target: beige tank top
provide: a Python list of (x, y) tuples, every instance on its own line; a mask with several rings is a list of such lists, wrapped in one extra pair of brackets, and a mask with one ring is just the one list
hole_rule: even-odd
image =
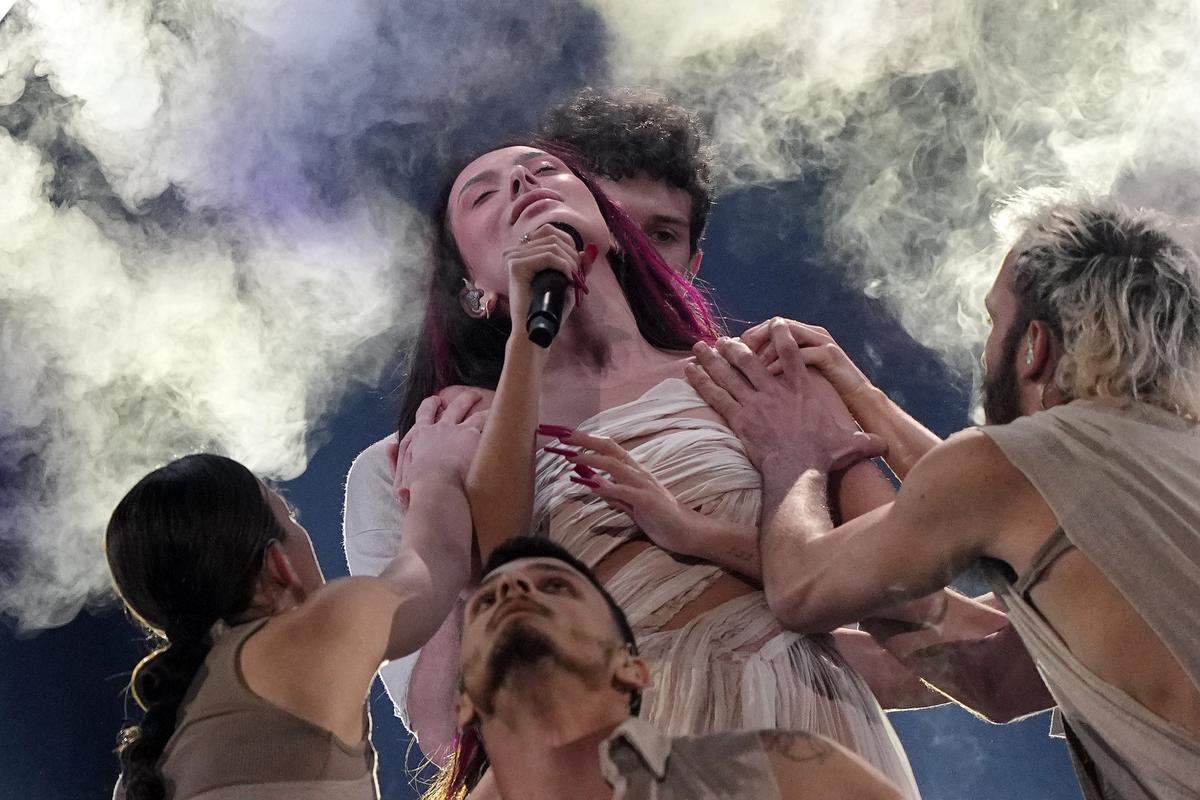
[(368, 708), (364, 705), (362, 742), (346, 745), (333, 733), (281, 709), (251, 691), (241, 673), (239, 656), (243, 643), (267, 622), (263, 619), (222, 630), (182, 703), (176, 729), (159, 762), (169, 796), (175, 800), (222, 800), (233, 797), (260, 800), (279, 798), (322, 798), (326, 800), (374, 800), (379, 797), (375, 774), (375, 755), (369, 741), (370, 723)]

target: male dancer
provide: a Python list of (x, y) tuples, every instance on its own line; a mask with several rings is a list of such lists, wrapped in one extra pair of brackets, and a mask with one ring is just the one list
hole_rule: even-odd
[(569, 146), (596, 177), (603, 192), (621, 206), (641, 228), (665, 262), (681, 274), (691, 277), (697, 273), (703, 256), (699, 246), (715, 198), (712, 179), (713, 151), (707, 134), (695, 114), (653, 93), (625, 90), (605, 94), (586, 88), (566, 103), (548, 111), (539, 124), (538, 138)]
[[(991, 425), (956, 435), (921, 458), (893, 503), (834, 529), (825, 508), (826, 455), (849, 445), (804, 393), (805, 361), (785, 322), (773, 322), (770, 337), (783, 366), (782, 378), (771, 377), (745, 343), (722, 342), (721, 353), (697, 347), (701, 362), (688, 376), (743, 440), (764, 475), (762, 557), (767, 598), (780, 618), (796, 630), (819, 630), (868, 615), (879, 605), (924, 595), (941, 587), (968, 562), (980, 557), (1013, 626), (1036, 663), (1062, 714), (1081, 783), (1088, 798), (1195, 798), (1200, 774), (1200, 503), (1200, 262), (1142, 216), (1100, 205), (1050, 208), (1032, 222), (1006, 259), (987, 299), (994, 327), (986, 345), (985, 413)], [(765, 436), (762, 419), (792, 419), (787, 433), (776, 423)]]
[(635, 716), (641, 688), (648, 684), (649, 674), (623, 613), (589, 570), (567, 551), (543, 538), (519, 537), (499, 546), (485, 566), (483, 580), (466, 604), (456, 716), (460, 729), (458, 760), (447, 780), (473, 782), (487, 761), (500, 797), (534, 800), (557, 798), (644, 800), (704, 797), (890, 800), (901, 796), (881, 775), (856, 756), (824, 738), (799, 731), (738, 731), (691, 737), (668, 737)]

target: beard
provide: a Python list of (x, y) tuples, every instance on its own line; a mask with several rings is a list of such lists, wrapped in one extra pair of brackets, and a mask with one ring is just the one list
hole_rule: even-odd
[(593, 680), (603, 674), (606, 661), (603, 653), (592, 659), (574, 657), (566, 652), (547, 633), (523, 620), (515, 620), (505, 629), (487, 657), (482, 690), (472, 700), (480, 710), (489, 715), (494, 714), (496, 695), (510, 678), (542, 666), (552, 666), (577, 675), (587, 680)]
[(986, 424), (993, 425), (1009, 424), (1023, 415), (1020, 404), (1016, 365), (1016, 353), (1024, 333), (1024, 326), (1013, 324), (1002, 341), (1000, 363), (996, 364), (994, 369), (988, 368), (983, 379), (982, 392), (982, 402)]

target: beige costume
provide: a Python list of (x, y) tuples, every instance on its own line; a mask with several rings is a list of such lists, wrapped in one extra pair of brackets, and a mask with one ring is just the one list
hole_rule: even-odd
[[(797, 729), (825, 735), (865, 758), (912, 798), (919, 794), (902, 749), (883, 711), (862, 679), (845, 663), (829, 636), (806, 636), (784, 631), (770, 612), (761, 591), (738, 597), (700, 615), (678, 630), (661, 630), (675, 613), (723, 574), (720, 568), (649, 547), (616, 573), (605, 586), (625, 611), (636, 634), (640, 650), (651, 665), (653, 683), (645, 694), (642, 716), (666, 734), (676, 736), (742, 729)], [(746, 525), (758, 525), (761, 480), (736, 437), (722, 423), (686, 416), (689, 411), (708, 407), (685, 381), (671, 378), (634, 401), (602, 412), (580, 424), (578, 429), (628, 443), (631, 454), (682, 501), (706, 514)], [(591, 491), (569, 482), (572, 466), (559, 456), (541, 453), (536, 464), (535, 526), (592, 567), (621, 543), (643, 536), (628, 515), (612, 509)], [(346, 551), (351, 573), (378, 571), (394, 551), (403, 522), (392, 494), (390, 471), (382, 442), (360, 455), (348, 478), (345, 522)], [(400, 715), (404, 717), (411, 661), (382, 671)]]
[[(158, 762), (168, 796), (174, 800), (376, 800), (379, 796), (375, 771), (375, 754), (369, 740), (370, 724), (368, 710), (364, 704), (362, 740), (348, 745), (330, 731), (285, 711), (254, 693), (244, 681), (239, 663), (243, 643), (269, 620), (265, 618), (230, 628), (215, 626), (215, 641), (181, 705), (177, 726)], [(119, 783), (113, 798), (120, 800), (125, 796)]]
[(725, 732), (693, 737), (669, 737), (641, 719), (631, 718), (618, 727), (600, 746), (601, 773), (613, 788), (613, 800), (697, 800), (701, 798), (760, 800), (779, 800), (781, 793), (768, 756), (761, 743), (759, 733), (752, 731)]
[(1076, 659), (1029, 599), (1028, 589), (1062, 551), (1076, 546), (1096, 565), (1154, 631), (1194, 683), (1200, 686), (1200, 426), (1151, 406), (1136, 403), (1124, 408), (1095, 401), (1077, 401), (1006, 424), (983, 429), (1046, 500), (1061, 526), (1037, 555), (1028, 573), (1016, 581), (993, 566), (987, 568), (996, 590), (1058, 704), (1085, 797), (1130, 800), (1181, 800), (1200, 797), (1200, 739), (1152, 713), (1123, 692), (1101, 680)]

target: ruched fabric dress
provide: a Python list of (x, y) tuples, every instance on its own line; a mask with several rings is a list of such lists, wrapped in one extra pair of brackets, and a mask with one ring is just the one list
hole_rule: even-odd
[[(676, 556), (654, 546), (638, 554), (606, 582), (606, 587), (626, 612), (652, 673), (652, 684), (644, 694), (642, 716), (670, 736), (689, 735), (736, 729), (796, 729), (822, 734), (848, 747), (879, 769), (912, 798), (918, 794), (907, 760), (890, 724), (865, 682), (840, 656), (830, 636), (807, 636), (784, 631), (771, 613), (761, 590), (727, 601), (675, 629), (663, 630), (670, 619), (723, 574), (721, 567)], [(683, 503), (707, 515), (746, 525), (757, 525), (761, 503), (761, 479), (738, 440), (724, 424), (687, 414), (708, 406), (685, 381), (670, 378), (636, 400), (599, 413), (576, 427), (581, 431), (610, 437), (626, 446), (630, 453)], [(613, 509), (590, 490), (570, 482), (571, 465), (560, 457), (542, 452), (537, 461), (535, 492), (535, 525), (591, 567), (623, 543), (643, 535), (627, 514)]]

